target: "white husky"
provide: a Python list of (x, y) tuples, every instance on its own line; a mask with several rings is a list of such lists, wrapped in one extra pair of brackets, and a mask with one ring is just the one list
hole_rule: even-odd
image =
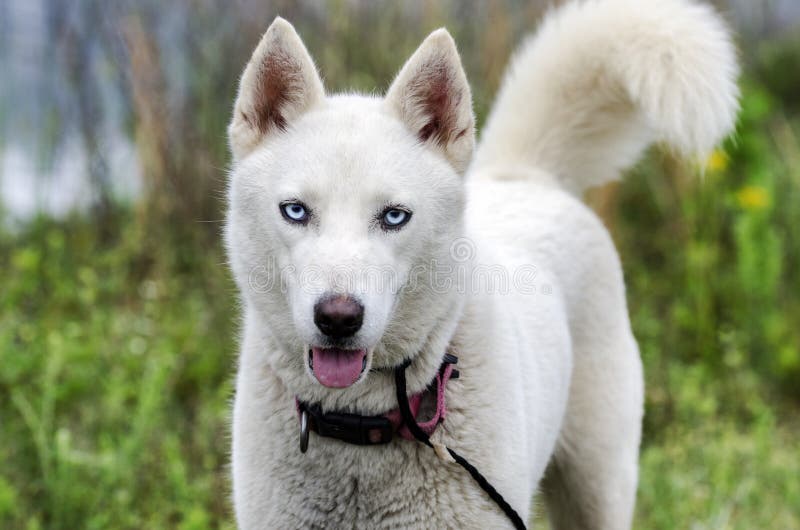
[(617, 178), (651, 142), (661, 141), (689, 154), (705, 153), (732, 129), (737, 108), (736, 59), (728, 30), (712, 8), (690, 0), (586, 0), (552, 11), (514, 58), (476, 151), (470, 91), (454, 42), (443, 28), (432, 33), (403, 67), (385, 97), (326, 94), (311, 57), (290, 24), (279, 18), (269, 27), (244, 71), (229, 132), (233, 161), (225, 237), (231, 266), (242, 296), (244, 323), (233, 420), (233, 480), (236, 517), (241, 528), (359, 527), (498, 528), (512, 524), (463, 468), (421, 443), (395, 436), (391, 443), (359, 446), (311, 433), (307, 453), (299, 450), (301, 404), (312, 404), (320, 411), (379, 416), (399, 407), (392, 370), (407, 361), (408, 396), (423, 392), (436, 377), (446, 351), (457, 355), (460, 377), (446, 384), (446, 417), (431, 436), (438, 448), (450, 447), (468, 459), (526, 521), (531, 517), (532, 497), (541, 487), (555, 528), (623, 529), (632, 526), (643, 398), (642, 368), (628, 317), (620, 259), (602, 223), (579, 199), (584, 189)]

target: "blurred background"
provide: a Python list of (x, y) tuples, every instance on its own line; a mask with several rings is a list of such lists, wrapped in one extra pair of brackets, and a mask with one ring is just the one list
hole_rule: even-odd
[[(180, 2), (77, 0), (1, 0), (0, 7), (0, 527), (6, 529), (233, 528), (228, 486), (228, 417), (238, 329), (235, 293), (219, 243), (228, 156), (225, 133), (239, 75), (260, 35), (277, 13), (293, 21), (319, 65), (329, 90), (384, 91), (402, 63), (429, 31), (444, 24), (455, 35), (473, 88), (479, 125), (483, 123), (511, 50), (534, 28), (545, 1), (357, 1), (184, 0)], [(646, 366), (647, 396), (636, 529), (800, 529), (800, 98), (800, 3), (795, 0), (729, 0), (716, 3), (736, 31), (744, 72), (742, 110), (736, 134), (700, 168), (655, 148), (620, 184), (593, 191), (588, 199), (608, 225), (623, 257), (633, 324)]]

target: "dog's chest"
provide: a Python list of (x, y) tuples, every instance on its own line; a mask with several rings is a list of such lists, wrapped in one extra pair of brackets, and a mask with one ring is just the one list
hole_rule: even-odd
[[(466, 473), (454, 464), (440, 461), (429, 448), (407, 441), (394, 441), (390, 446), (356, 447), (317, 438), (308, 453), (297, 458), (293, 457), (276, 464), (274, 485), (286, 502), (277, 504), (273, 514), (275, 527), (350, 528), (439, 528), (456, 527), (467, 528), (477, 520), (486, 521), (487, 515), (496, 511)], [(498, 525), (508, 524), (500, 517)]]

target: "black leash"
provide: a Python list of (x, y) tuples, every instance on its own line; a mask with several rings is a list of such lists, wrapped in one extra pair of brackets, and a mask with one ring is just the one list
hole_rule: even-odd
[[(513, 509), (503, 497), (472, 464), (452, 449), (446, 448), (450, 455), (459, 465), (467, 471), (476, 482), (502, 510), (518, 530), (525, 530), (526, 526), (519, 514)], [(406, 382), (405, 371), (412, 362), (407, 360), (395, 369), (395, 378), (397, 398), (400, 411), (405, 425), (417, 440), (432, 448), (433, 446), (428, 435), (419, 427), (414, 416), (411, 411), (406, 390)]]

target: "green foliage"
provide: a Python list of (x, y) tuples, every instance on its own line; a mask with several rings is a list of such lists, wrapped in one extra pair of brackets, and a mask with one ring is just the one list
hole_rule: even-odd
[[(742, 369), (771, 382), (773, 394), (795, 399), (800, 396), (796, 382), (800, 376), (800, 327), (796, 326), (800, 312), (800, 278), (796, 273), (800, 264), (800, 201), (800, 172), (796, 163), (800, 153), (795, 124), (789, 122), (760, 86), (746, 85), (739, 132), (728, 144), (725, 151), (714, 154), (703, 174), (666, 157), (651, 156), (621, 188), (620, 207), (612, 222), (626, 269), (632, 316), (645, 359), (701, 363), (719, 379), (717, 386), (730, 401), (725, 407), (732, 412), (740, 411)], [(654, 376), (659, 378), (658, 383), (668, 385), (669, 370), (659, 370)], [(628, 257), (639, 255), (645, 259), (639, 262)]]
[(95, 225), (79, 217), (60, 224), (41, 219), (18, 235), (3, 237), (0, 246), (3, 293), (0, 305), (0, 415), (3, 419), (0, 463), (0, 528), (186, 528), (231, 527), (227, 498), (227, 403), (231, 392), (229, 376), (233, 362), (234, 310), (219, 249), (196, 254), (199, 261), (162, 273), (141, 270), (135, 244), (137, 237), (130, 218), (117, 219), (120, 231), (112, 241), (100, 243)]
[(641, 472), (636, 528), (651, 528), (736, 529), (747, 530), (755, 528), (800, 529), (800, 449), (795, 442), (797, 433), (777, 425), (770, 410), (763, 409), (757, 419), (743, 427), (729, 418), (707, 414), (706, 422), (667, 426), (662, 434), (664, 441), (657, 445), (649, 444), (644, 447), (640, 460)]

